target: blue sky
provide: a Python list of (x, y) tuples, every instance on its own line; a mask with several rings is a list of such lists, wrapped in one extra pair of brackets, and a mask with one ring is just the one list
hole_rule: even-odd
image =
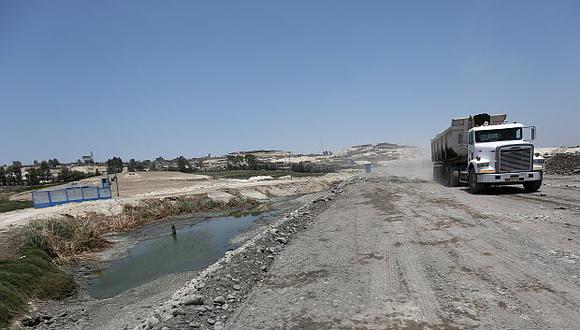
[(54, 158), (69, 162), (92, 150), (99, 161), (119, 154), (123, 159), (208, 155), (244, 149), (272, 148), (304, 152), (319, 152), (323, 138), (325, 149), (339, 149), (353, 144), (387, 142), (427, 145), (430, 138), (449, 124), (451, 117), (481, 112), (508, 112), (508, 119), (538, 125), (539, 145), (580, 145), (580, 1), (143, 1), (0, 1), (0, 163)]

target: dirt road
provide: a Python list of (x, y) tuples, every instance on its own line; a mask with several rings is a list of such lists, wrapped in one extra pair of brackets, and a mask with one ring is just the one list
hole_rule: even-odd
[(429, 168), (401, 161), (377, 170), (366, 181), (353, 185), (306, 229), (293, 239), (279, 255), (265, 279), (254, 288), (245, 301), (226, 322), (226, 328), (243, 329), (278, 328), (312, 329), (325, 328), (433, 329), (498, 328), (507, 329), (573, 329), (580, 325), (580, 270), (578, 264), (580, 256), (580, 181), (578, 177), (548, 178), (539, 193), (525, 194), (521, 188), (505, 187), (480, 196), (471, 195), (462, 188), (446, 188), (429, 181)]

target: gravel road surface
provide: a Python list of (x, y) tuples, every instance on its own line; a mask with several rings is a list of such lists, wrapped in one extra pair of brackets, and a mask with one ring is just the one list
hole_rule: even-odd
[(430, 168), (421, 163), (399, 161), (378, 169), (363, 182), (352, 185), (339, 197), (305, 230), (295, 237), (278, 256), (266, 278), (253, 289), (240, 307), (228, 319), (224, 327), (236, 329), (288, 328), (295, 329), (347, 328), (406, 329), (464, 329), (468, 328), (535, 329), (573, 329), (580, 325), (580, 275), (578, 263), (580, 255), (580, 183), (578, 177), (548, 177), (540, 192), (526, 195), (520, 187), (502, 187), (478, 196), (471, 195), (463, 188), (447, 188), (430, 181)]

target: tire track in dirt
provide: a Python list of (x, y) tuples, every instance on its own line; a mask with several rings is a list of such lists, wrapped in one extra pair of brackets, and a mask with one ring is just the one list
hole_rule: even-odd
[[(524, 261), (529, 259), (529, 254), (524, 256), (514, 256), (513, 253), (520, 250), (520, 246), (514, 244), (510, 241), (505, 241), (493, 240), (493, 242), (484, 242), (489, 237), (484, 235), (477, 239), (463, 240), (461, 245), (458, 245), (457, 253), (459, 260), (463, 265), (458, 268), (477, 275), (486, 274), (483, 278), (488, 280), (491, 284), (504, 283), (502, 287), (515, 286), (522, 286), (522, 283), (534, 283), (520, 290), (516, 290), (517, 293), (530, 291), (533, 292), (542, 291), (543, 304), (550, 303), (561, 306), (571, 305), (577, 305), (577, 302), (572, 302), (564, 297), (561, 292), (556, 293), (548, 286), (549, 279), (539, 279), (536, 275), (538, 273), (533, 264)], [(526, 314), (537, 320), (533, 324), (534, 327), (539, 327), (542, 323), (536, 312), (542, 306), (537, 306), (536, 302), (538, 297), (526, 297), (525, 301), (534, 306), (517, 301), (520, 307), (525, 306)], [(493, 249), (495, 253), (487, 253), (491, 259), (502, 263), (504, 270), (500, 273), (495, 272), (489, 265), (478, 261), (478, 259), (473, 256), (477, 256), (479, 251), (489, 251), (492, 244), (495, 245)], [(493, 224), (500, 226), (505, 223), (501, 221), (497, 221)], [(555, 293), (552, 298), (546, 297), (546, 290), (548, 295)], [(524, 250), (535, 250), (528, 245)], [(466, 235), (462, 233), (458, 233), (458, 238)], [(528, 242), (535, 242), (535, 240), (524, 240)], [(506, 254), (506, 250), (512, 252), (512, 254)], [(573, 287), (578, 285), (575, 283), (570, 283)], [(459, 207), (466, 207), (462, 205), (456, 205)], [(523, 274), (523, 276), (517, 276), (517, 274)], [(510, 296), (516, 297), (515, 293)], [(501, 255), (503, 257), (492, 257)], [(497, 316), (499, 313), (493, 313)], [(571, 312), (578, 312), (574, 310)]]

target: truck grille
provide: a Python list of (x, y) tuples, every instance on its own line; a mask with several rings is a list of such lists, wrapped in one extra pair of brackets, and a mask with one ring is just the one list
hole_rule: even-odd
[(514, 146), (499, 148), (499, 173), (514, 172), (531, 171), (533, 164), (533, 146), (529, 145), (523, 145), (521, 146)]

